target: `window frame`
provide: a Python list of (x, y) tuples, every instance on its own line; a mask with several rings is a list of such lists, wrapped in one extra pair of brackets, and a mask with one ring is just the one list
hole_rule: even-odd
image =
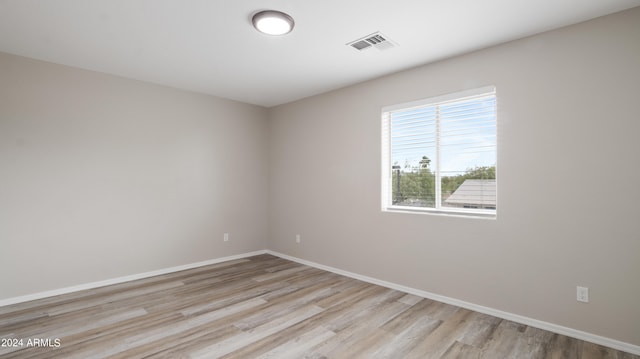
[[(381, 208), (383, 212), (412, 213), (461, 216), (467, 217), (493, 219), (497, 219), (498, 195), (498, 135), (497, 92), (495, 86), (487, 86), (479, 88), (472, 89), (414, 101), (407, 102), (383, 107), (381, 111), (381, 199)], [(434, 172), (436, 177), (435, 186), (436, 199), (434, 208), (426, 207), (400, 206), (393, 204), (393, 196), (392, 192), (393, 180), (391, 145), (391, 113), (395, 112), (440, 105), (452, 102), (462, 101), (466, 99), (485, 95), (493, 95), (495, 99), (495, 118), (496, 138), (495, 142), (496, 150), (495, 178), (496, 184), (496, 205), (494, 209), (442, 207), (441, 192), (441, 178), (440, 163), (436, 160), (436, 168)], [(436, 147), (436, 152), (441, 151), (439, 142)], [(436, 126), (440, 126), (438, 118)]]

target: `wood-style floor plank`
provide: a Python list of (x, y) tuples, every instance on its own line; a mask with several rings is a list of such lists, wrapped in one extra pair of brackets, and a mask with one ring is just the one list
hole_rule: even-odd
[[(0, 338), (22, 340), (22, 346), (0, 347), (0, 358), (40, 359), (45, 358), (182, 358), (186, 359), (203, 358), (301, 358), (318, 359), (341, 358), (458, 358), (589, 359), (593, 358), (636, 359), (640, 357), (590, 343), (439, 302), (349, 278), (268, 255), (260, 255), (158, 276), (4, 307), (0, 307)], [(41, 345), (33, 346), (34, 338)]]

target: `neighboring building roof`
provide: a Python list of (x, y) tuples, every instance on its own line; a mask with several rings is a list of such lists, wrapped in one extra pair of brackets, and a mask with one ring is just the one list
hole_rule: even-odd
[(468, 205), (491, 206), (496, 206), (496, 179), (467, 179), (459, 186), (457, 190), (446, 199), (444, 203), (451, 205)]

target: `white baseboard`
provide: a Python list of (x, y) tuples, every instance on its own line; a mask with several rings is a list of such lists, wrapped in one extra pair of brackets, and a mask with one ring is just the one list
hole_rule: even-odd
[(171, 273), (203, 266), (254, 256), (267, 253), (265, 250), (258, 251), (229, 256), (183, 265), (142, 273), (100, 281), (82, 284), (74, 286), (42, 292), (0, 300), (0, 307), (59, 295), (116, 284), (122, 283), (145, 278)]
[(449, 304), (508, 320), (522, 324), (575, 338), (630, 353), (636, 355), (640, 355), (640, 346), (589, 333), (547, 322), (475, 304), (397, 284), (328, 266), (305, 260), (270, 250), (265, 250), (266, 253), (299, 263), (345, 276), (366, 282), (412, 294), (422, 297)]

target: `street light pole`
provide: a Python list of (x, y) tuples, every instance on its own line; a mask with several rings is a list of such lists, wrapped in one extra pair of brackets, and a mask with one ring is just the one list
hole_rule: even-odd
[(396, 183), (396, 197), (394, 202), (393, 200), (393, 204), (397, 204), (400, 200), (400, 168), (402, 168), (398, 165), (394, 165), (393, 167), (392, 165), (392, 170), (396, 170), (396, 176), (397, 174)]

